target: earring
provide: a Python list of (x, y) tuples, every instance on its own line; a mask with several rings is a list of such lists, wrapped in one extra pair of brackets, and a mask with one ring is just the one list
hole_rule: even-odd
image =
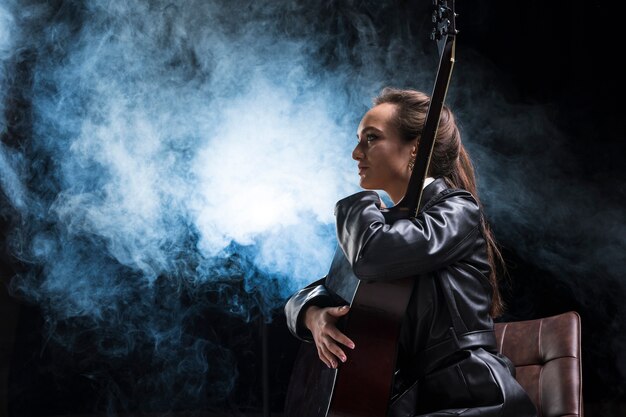
[(409, 160), (408, 167), (409, 171), (412, 171), (414, 167), (415, 163), (415, 158), (413, 157)]

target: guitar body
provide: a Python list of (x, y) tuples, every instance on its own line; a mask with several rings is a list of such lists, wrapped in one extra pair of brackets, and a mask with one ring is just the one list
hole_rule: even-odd
[(347, 321), (340, 323), (340, 328), (355, 344), (357, 349), (344, 349), (348, 360), (337, 369), (330, 369), (319, 359), (316, 347), (313, 343), (302, 344), (296, 360), (289, 385), (286, 401), (285, 416), (310, 417), (378, 417), (386, 415), (393, 382), (400, 325), (410, 297), (413, 283), (411, 278), (386, 282), (362, 282), (357, 279), (342, 251), (338, 247), (325, 283), (329, 291), (352, 306)]
[(397, 344), (400, 327), (412, 290), (413, 278), (385, 282), (362, 282), (359, 286), (354, 298), (346, 325), (346, 333), (354, 342), (356, 347), (353, 351), (347, 349), (347, 361), (340, 366), (337, 376), (328, 414), (329, 417), (380, 417), (386, 415), (392, 391), (397, 352)]

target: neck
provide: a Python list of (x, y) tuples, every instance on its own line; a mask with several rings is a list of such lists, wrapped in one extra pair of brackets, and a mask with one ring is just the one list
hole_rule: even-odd
[[(407, 182), (400, 187), (396, 189), (391, 190), (391, 189), (385, 191), (390, 197), (394, 204), (398, 204), (404, 196), (408, 185), (408, 179)], [(435, 180), (433, 177), (426, 177), (423, 184), (423, 189)]]
[(398, 204), (403, 197), (406, 190), (406, 184), (403, 188), (399, 187), (397, 188), (399, 189), (391, 190), (389, 189), (384, 191), (389, 195), (395, 206), (397, 204)]

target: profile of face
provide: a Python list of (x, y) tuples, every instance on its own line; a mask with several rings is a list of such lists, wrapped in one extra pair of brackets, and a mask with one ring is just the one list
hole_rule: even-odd
[(411, 172), (408, 167), (410, 159), (415, 156), (416, 146), (414, 141), (408, 142), (402, 139), (399, 131), (394, 123), (394, 117), (397, 105), (390, 103), (382, 103), (372, 108), (365, 114), (358, 127), (357, 134), (358, 142), (352, 153), (352, 158), (358, 162), (358, 171), (360, 179), (360, 186), (365, 189), (377, 189), (384, 190), (396, 204), (401, 199), (406, 191)]

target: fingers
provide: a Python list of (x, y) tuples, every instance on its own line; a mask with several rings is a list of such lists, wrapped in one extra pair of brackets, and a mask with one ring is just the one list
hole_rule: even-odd
[(341, 348), (336, 344), (333, 342), (328, 342), (325, 346), (326, 350), (330, 353), (331, 357), (331, 360), (336, 363), (337, 360), (341, 360), (339, 361), (344, 362), (348, 359), (347, 358), (345, 354)]
[(346, 362), (347, 358), (343, 351), (338, 345), (331, 341), (327, 341), (317, 345), (318, 351), (318, 355), (323, 362), (330, 368), (337, 368), (340, 360), (342, 362)]
[(338, 347), (330, 337), (326, 336), (326, 337), (315, 338), (315, 342), (317, 349), (319, 358), (330, 368), (336, 368), (340, 359), (343, 362), (345, 362), (347, 358), (343, 351)]
[(339, 307), (330, 307), (321, 309), (322, 314), (318, 316), (318, 321), (314, 321), (313, 325), (311, 329), (313, 334), (319, 357), (329, 368), (337, 368), (339, 361), (344, 362), (347, 360), (347, 356), (339, 345), (339, 343), (353, 350), (355, 346), (353, 341), (336, 328), (334, 324), (339, 317), (346, 315), (350, 311), (349, 306), (343, 306)]
[[(347, 357), (342, 348), (332, 339), (329, 337), (325, 340), (320, 342), (317, 346), (318, 350), (318, 354), (321, 360), (328, 366), (333, 368), (337, 368), (339, 360), (346, 363)], [(353, 344), (348, 338), (344, 336), (344, 337), (348, 342)]]
[(329, 329), (329, 336), (333, 338), (336, 341), (351, 349), (355, 349), (355, 345), (353, 341), (340, 331), (338, 329), (334, 328), (335, 329)]
[(344, 306), (328, 308), (326, 309), (327, 313), (334, 317), (340, 317), (346, 315), (349, 311), (350, 310), (349, 306), (345, 305)]
[(315, 340), (318, 351), (318, 354), (321, 360), (328, 366), (335, 369), (338, 365), (339, 361), (346, 362), (347, 357), (344, 351), (338, 343), (340, 343), (352, 349), (354, 348), (354, 343), (346, 336), (335, 328), (321, 336), (320, 336)]
[(321, 345), (317, 345), (317, 347), (318, 355), (321, 361), (329, 368), (333, 368), (336, 366), (327, 354)]
[(321, 344), (318, 348), (318, 353), (321, 360), (330, 368), (337, 368), (338, 366), (338, 360), (336, 356), (329, 350), (327, 346)]

